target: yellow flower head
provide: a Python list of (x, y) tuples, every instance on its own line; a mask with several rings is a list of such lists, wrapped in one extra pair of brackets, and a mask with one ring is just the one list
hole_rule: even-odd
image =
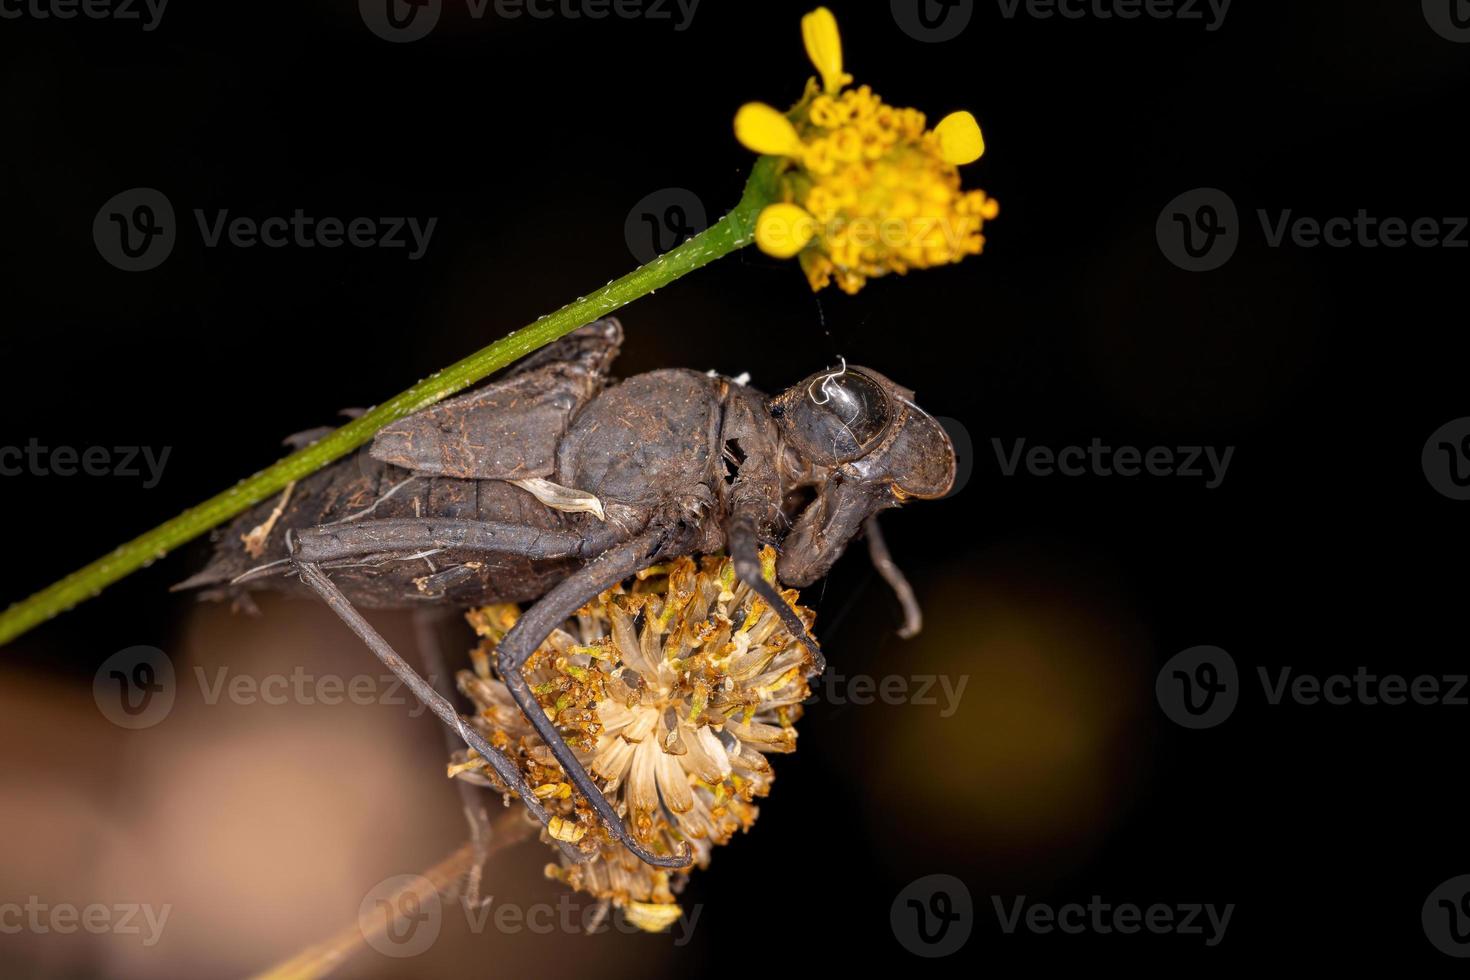
[(824, 7), (803, 17), (802, 30), (806, 51), (822, 79), (809, 82), (803, 99), (786, 114), (763, 103), (748, 103), (735, 114), (736, 139), (756, 153), (784, 158), (779, 178), (782, 200), (765, 208), (756, 222), (755, 242), (765, 253), (781, 258), (798, 257), (814, 291), (834, 281), (846, 292), (857, 293), (870, 277), (957, 262), (984, 249), (983, 224), (998, 214), (998, 204), (981, 191), (963, 191), (957, 167), (980, 159), (985, 145), (976, 119), (966, 111), (949, 114), (931, 130), (919, 110), (886, 105), (867, 85), (851, 89), (852, 76), (844, 71), (841, 43), (835, 17)]
[[(698, 866), (707, 867), (716, 848), (752, 826), (775, 778), (769, 755), (795, 752), (802, 705), (810, 696), (811, 655), (794, 640), (773, 608), (737, 577), (729, 557), (679, 558), (606, 592), (551, 635), (524, 666), (536, 698), (637, 839), (657, 853), (673, 854), (687, 841)], [(471, 724), (512, 758), (551, 815), (542, 840), (574, 844), (588, 860), (575, 863), (558, 850), (559, 863), (547, 866), (547, 875), (622, 909), (628, 921), (649, 932), (665, 930), (682, 914), (675, 897), (689, 873), (646, 865), (606, 832), (587, 802), (573, 792), (563, 769), (521, 713), (505, 685), (490, 672), (498, 644), (520, 615), (514, 606), (491, 606), (472, 611), (468, 618), (483, 640), (472, 656), (474, 671), (460, 671), (458, 686), (478, 707)], [(451, 775), (506, 791), (498, 776), (478, 755), (460, 750), (449, 768)], [(768, 546), (759, 554), (765, 580), (775, 583), (776, 551)], [(780, 593), (810, 629), (816, 614), (795, 604), (796, 591)]]

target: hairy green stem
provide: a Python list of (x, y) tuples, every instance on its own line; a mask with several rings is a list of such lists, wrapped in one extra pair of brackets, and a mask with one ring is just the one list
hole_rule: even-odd
[(0, 646), (96, 594), (102, 589), (275, 494), (289, 485), (367, 443), (379, 429), (460, 391), (556, 339), (752, 242), (758, 211), (774, 198), (775, 158), (758, 159), (738, 206), (717, 223), (659, 258), (449, 366), (315, 442), (133, 540), (0, 613)]

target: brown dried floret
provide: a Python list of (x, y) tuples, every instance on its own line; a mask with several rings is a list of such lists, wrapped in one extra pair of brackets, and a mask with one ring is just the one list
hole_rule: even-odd
[[(524, 673), (538, 701), (638, 840), (657, 853), (677, 854), (681, 840), (690, 842), (698, 866), (707, 867), (713, 848), (753, 825), (758, 811), (753, 801), (768, 794), (773, 776), (766, 754), (794, 751), (801, 704), (810, 695), (806, 677), (813, 663), (804, 647), (794, 641), (774, 611), (736, 578), (730, 559), (717, 556), (698, 561), (685, 557), (649, 570), (584, 607), (528, 660)], [(541, 839), (572, 842), (594, 859), (577, 864), (564, 857), (547, 867), (548, 875), (623, 909), (628, 919), (645, 928), (664, 928), (678, 916), (674, 897), (687, 876), (645, 864), (608, 836), (491, 670), (497, 644), (517, 621), (516, 607), (498, 604), (470, 611), (468, 619), (482, 639), (471, 655), (474, 670), (459, 672), (458, 685), (479, 709), (472, 723), (516, 761), (555, 819)], [(494, 773), (474, 755), (458, 752), (449, 773), (505, 791)], [(815, 614), (796, 605), (796, 591), (781, 593), (810, 628)], [(767, 548), (761, 558), (768, 580), (774, 580), (774, 550)]]

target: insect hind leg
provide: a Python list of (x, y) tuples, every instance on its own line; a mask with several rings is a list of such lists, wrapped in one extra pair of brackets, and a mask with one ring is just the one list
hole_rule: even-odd
[(659, 560), (666, 533), (657, 529), (640, 535), (600, 556), (564, 580), (529, 608), (499, 643), (496, 668), (526, 719), (530, 722), (560, 764), (572, 786), (590, 803), (606, 831), (645, 863), (659, 867), (684, 868), (692, 862), (692, 853), (688, 842), (683, 842), (682, 853), (672, 856), (655, 855), (634, 838), (619, 815), (595, 783), (534, 696), (522, 672), (525, 663), (555, 629), (602, 592)]
[[(412, 668), (367, 621), (315, 562), (296, 560), (295, 564), (301, 578), (364, 643), (385, 666), (404, 682), (414, 695), (468, 746), (483, 758), (495, 771), (506, 787), (519, 796), (526, 807), (545, 826), (551, 817), (527, 784), (518, 767), (463, 718), (449, 701)], [(584, 853), (569, 843), (558, 841), (562, 851), (575, 861), (588, 861), (595, 853)]]

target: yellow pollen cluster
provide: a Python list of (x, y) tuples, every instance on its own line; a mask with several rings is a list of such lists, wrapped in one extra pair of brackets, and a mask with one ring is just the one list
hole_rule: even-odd
[(885, 104), (867, 85), (848, 90), (835, 18), (823, 7), (802, 20), (807, 51), (823, 80), (810, 82), (805, 97), (787, 114), (756, 102), (742, 107), (735, 119), (736, 138), (753, 151), (785, 158), (779, 179), (783, 200), (764, 209), (757, 220), (754, 240), (765, 253), (781, 258), (798, 257), (814, 291), (834, 282), (846, 292), (857, 293), (869, 278), (957, 262), (984, 249), (984, 223), (998, 214), (998, 204), (981, 191), (963, 191), (957, 167), (978, 159), (984, 152), (983, 136), (971, 113), (954, 112), (929, 131), (922, 111)]

